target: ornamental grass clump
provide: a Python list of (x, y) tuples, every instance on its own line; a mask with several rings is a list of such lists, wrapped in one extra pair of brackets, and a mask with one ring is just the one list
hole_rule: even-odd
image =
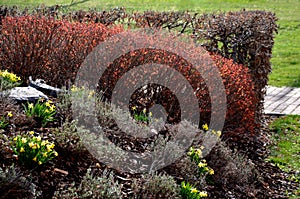
[(41, 123), (43, 127), (47, 125), (47, 123), (55, 121), (55, 116), (57, 112), (56, 109), (56, 107), (51, 100), (46, 101), (48, 102), (42, 102), (45, 100), (41, 99), (43, 100), (38, 100), (36, 104), (31, 103), (27, 102), (27, 105), (23, 105), (25, 112), (26, 116), (34, 118), (38, 123)]
[(14, 138), (12, 142), (12, 148), (17, 157), (18, 161), (23, 165), (30, 167), (39, 165), (43, 164), (57, 156), (58, 156), (58, 154), (54, 149), (55, 146), (54, 143), (48, 141), (43, 139), (39, 136), (34, 136), (35, 132), (31, 131), (27, 134), (23, 136), (19, 135)]
[(0, 91), (1, 91), (13, 88), (14, 87), (19, 86), (21, 83), (21, 78), (16, 75), (13, 73), (11, 73), (6, 70), (0, 70)]
[(197, 190), (194, 186), (188, 183), (182, 182), (181, 185), (180, 195), (181, 195), (183, 199), (200, 199), (208, 196), (207, 192), (203, 191), (201, 191)]

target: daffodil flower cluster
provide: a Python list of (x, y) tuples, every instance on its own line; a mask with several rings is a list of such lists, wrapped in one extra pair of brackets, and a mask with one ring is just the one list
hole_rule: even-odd
[(43, 99), (41, 100), (37, 100), (39, 101), (35, 104), (27, 102), (27, 105), (23, 105), (25, 112), (25, 113), (28, 117), (32, 117), (39, 122), (41, 122), (42, 126), (45, 126), (47, 123), (55, 121), (55, 116), (57, 112), (56, 111), (56, 107), (51, 100), (46, 101), (45, 103)]
[(202, 151), (204, 148), (202, 145), (201, 147), (196, 149), (192, 147), (190, 149), (188, 153), (186, 154), (190, 157), (191, 161), (198, 165), (199, 172), (200, 174), (204, 174), (209, 173), (211, 175), (215, 174), (214, 173), (214, 170), (208, 167), (208, 166), (205, 159), (203, 159), (202, 152)]
[(96, 96), (96, 94), (94, 90), (90, 90), (84, 87), (85, 86), (78, 87), (74, 85), (72, 85), (71, 89), (70, 89), (72, 93), (72, 94), (76, 94), (77, 97), (82, 97), (87, 95), (88, 98), (92, 98), (92, 97)]
[(58, 156), (58, 154), (54, 149), (55, 145), (47, 140), (42, 139), (40, 136), (34, 136), (35, 132), (31, 131), (29, 132), (24, 137), (19, 135), (14, 138), (12, 144), (12, 148), (17, 157), (18, 161), (22, 164), (26, 166), (31, 166), (40, 165), (52, 159), (57, 156)]
[(183, 199), (200, 199), (208, 196), (207, 192), (203, 191), (200, 191), (198, 190), (190, 184), (188, 183), (182, 182), (181, 185), (180, 195), (181, 195)]
[(152, 116), (152, 112), (147, 113), (147, 111), (145, 107), (140, 113), (139, 113), (136, 106), (134, 106), (131, 108), (133, 112), (133, 117), (136, 121), (141, 122), (149, 122), (151, 120)]
[(21, 84), (21, 78), (14, 74), (9, 72), (6, 70), (2, 71), (1, 69), (0, 72), (0, 86), (1, 90), (4, 90), (12, 88), (17, 86)]
[(213, 130), (209, 131), (209, 128), (207, 124), (203, 124), (205, 125), (202, 125), (202, 129), (205, 131), (208, 131), (212, 133), (212, 134), (217, 136), (220, 137), (222, 133), (220, 132), (222, 131), (217, 131)]

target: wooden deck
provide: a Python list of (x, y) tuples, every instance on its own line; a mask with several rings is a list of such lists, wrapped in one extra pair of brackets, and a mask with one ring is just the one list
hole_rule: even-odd
[(264, 112), (267, 114), (285, 115), (289, 114), (296, 115), (300, 115), (300, 88), (284, 87), (279, 88), (277, 87), (268, 86), (266, 97), (265, 95)]

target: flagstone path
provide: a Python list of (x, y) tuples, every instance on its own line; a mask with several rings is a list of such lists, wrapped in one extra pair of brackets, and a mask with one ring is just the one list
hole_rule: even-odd
[(266, 96), (265, 95), (264, 110), (265, 114), (284, 115), (290, 114), (293, 115), (300, 115), (300, 88), (286, 87), (276, 87), (268, 86)]

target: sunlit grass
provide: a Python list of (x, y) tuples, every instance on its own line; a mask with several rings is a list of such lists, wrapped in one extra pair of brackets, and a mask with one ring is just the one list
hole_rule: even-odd
[[(290, 179), (299, 183), (300, 183), (300, 173), (299, 175), (300, 169), (300, 116), (293, 115), (289, 116), (284, 116), (286, 117), (276, 119), (270, 126), (270, 130), (274, 133), (273, 136), (274, 142), (270, 149), (270, 155), (267, 160), (276, 165), (283, 170), (288, 172), (293, 171), (297, 174), (291, 176)], [(298, 191), (300, 194), (300, 187)], [(291, 198), (295, 198), (292, 195)]]

